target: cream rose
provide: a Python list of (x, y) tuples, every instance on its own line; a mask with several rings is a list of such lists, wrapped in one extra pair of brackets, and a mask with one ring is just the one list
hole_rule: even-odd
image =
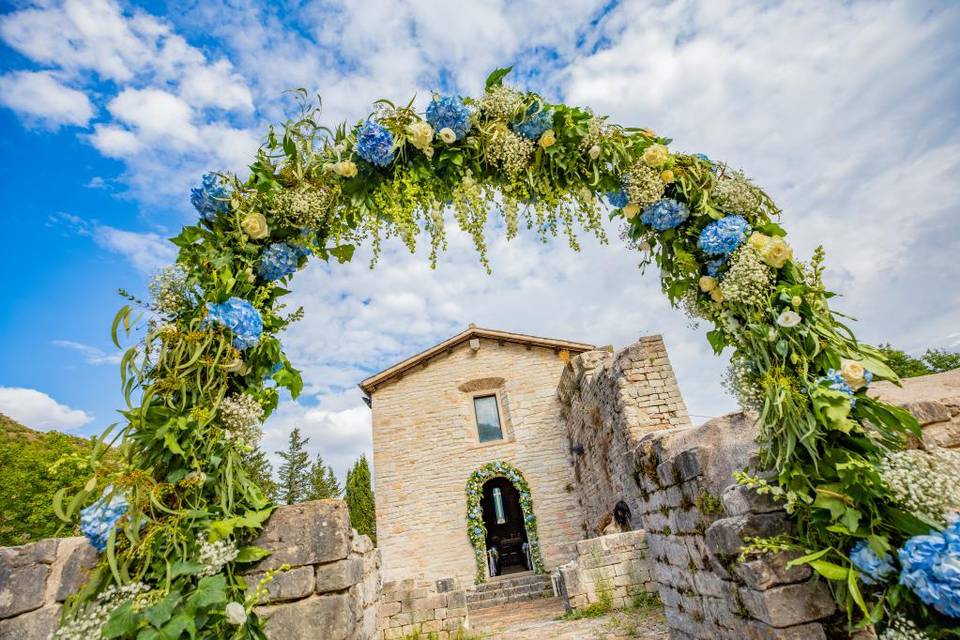
[(660, 176), (660, 180), (666, 184), (671, 184), (674, 180), (674, 172), (668, 169), (661, 172)]
[(792, 248), (780, 237), (773, 237), (768, 240), (763, 248), (759, 250), (761, 257), (766, 264), (777, 269), (782, 268), (787, 261), (793, 259)]
[(709, 294), (711, 298), (714, 302), (721, 303), (724, 298), (721, 289), (718, 287), (716, 287), (710, 291)]
[(551, 129), (547, 129), (541, 136), (539, 140), (540, 146), (545, 149), (548, 148), (556, 143), (556, 137), (555, 132)]
[(438, 134), (440, 138), (443, 142), (447, 144), (453, 144), (456, 140), (456, 134), (450, 127), (445, 127), (440, 130)]
[(244, 607), (241, 603), (233, 601), (227, 604), (225, 608), (225, 616), (228, 623), (237, 626), (244, 624), (247, 619), (247, 613)]
[(709, 292), (713, 290), (717, 287), (717, 281), (714, 277), (708, 276), (702, 276), (699, 280), (699, 288), (704, 292)]
[(792, 306), (797, 307), (801, 306), (802, 300), (800, 296), (793, 296), (791, 300), (791, 302)]
[(669, 154), (667, 147), (661, 144), (653, 144), (644, 151), (641, 157), (643, 163), (650, 167), (655, 168), (661, 167), (668, 160)]
[(334, 164), (334, 170), (340, 177), (350, 178), (357, 175), (357, 166), (352, 160), (344, 160), (346, 161), (341, 161)]
[(623, 209), (623, 213), (626, 219), (630, 220), (636, 216), (640, 212), (640, 208), (638, 204), (634, 203), (628, 203)]
[(427, 146), (422, 149), (422, 151), (424, 154), (428, 159), (433, 157), (434, 153), (434, 149), (433, 146)]
[(602, 150), (600, 146), (595, 144), (588, 150), (588, 156), (593, 160), (597, 159), (600, 155)]
[(866, 374), (866, 370), (862, 363), (858, 361), (850, 359), (841, 359), (841, 367), (840, 372), (843, 379), (852, 389), (857, 390), (867, 385)]
[(417, 148), (424, 151), (431, 144), (434, 134), (433, 128), (426, 122), (422, 121), (418, 121), (406, 126), (409, 141)]
[(265, 216), (259, 213), (250, 213), (241, 222), (241, 229), (252, 239), (257, 240), (265, 238), (269, 235), (269, 228)]
[(753, 232), (748, 239), (748, 245), (755, 250), (759, 252), (762, 252), (769, 242), (771, 238), (768, 236), (759, 232)]

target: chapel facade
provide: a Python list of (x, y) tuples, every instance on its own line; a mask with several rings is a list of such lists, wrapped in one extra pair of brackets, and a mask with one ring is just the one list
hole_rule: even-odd
[[(618, 502), (628, 511), (635, 488), (630, 469), (618, 467), (629, 452), (615, 450), (617, 443), (590, 443), (588, 452), (583, 445), (591, 437), (583, 431), (597, 409), (570, 405), (570, 380), (614, 357), (611, 350), (584, 343), (471, 327), (467, 330), (360, 382), (372, 411), (373, 459), (377, 533), (384, 582), (412, 578), (432, 580), (452, 577), (464, 586), (473, 584), (482, 565), (482, 579), (539, 568), (547, 573), (575, 558), (577, 541), (600, 534)], [(650, 374), (622, 376), (624, 398), (610, 402), (658, 408), (659, 414), (643, 414), (651, 430), (690, 424), (660, 337), (641, 338), (647, 343), (637, 360)], [(474, 521), (482, 519), (486, 531), (479, 539), (468, 531), (468, 507)], [(468, 506), (468, 481), (480, 471), (481, 483), (474, 482), (474, 507)]]

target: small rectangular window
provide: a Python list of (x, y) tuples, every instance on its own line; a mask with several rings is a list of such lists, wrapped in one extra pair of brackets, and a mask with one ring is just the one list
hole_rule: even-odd
[(477, 425), (480, 442), (499, 440), (503, 438), (498, 409), (496, 396), (492, 395), (474, 398)]

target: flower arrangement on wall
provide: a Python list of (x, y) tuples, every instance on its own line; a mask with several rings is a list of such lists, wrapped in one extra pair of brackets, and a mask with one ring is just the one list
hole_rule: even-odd
[(483, 512), (481, 504), (484, 484), (494, 478), (506, 478), (517, 489), (530, 551), (530, 556), (533, 572), (544, 573), (544, 567), (537, 529), (537, 521), (534, 513), (532, 497), (529, 486), (523, 475), (515, 466), (503, 461), (494, 461), (484, 465), (471, 474), (466, 485), (467, 509), (467, 534), (473, 548), (477, 567), (476, 578), (477, 585), (487, 580), (487, 547), (486, 542), (487, 530), (483, 520)]
[[(328, 129), (304, 93), (299, 116), (268, 132), (246, 178), (208, 173), (190, 196), (199, 217), (171, 241), (180, 249), (176, 266), (163, 272), (151, 288), (154, 300), (125, 306), (114, 321), (114, 341), (140, 327), (144, 338), (126, 351), (122, 361), (123, 423), (101, 436), (98, 452), (113, 444), (124, 462), (117, 472), (101, 464), (81, 493), (57, 498), (58, 515), (73, 523), (84, 507), (83, 527), (104, 557), (85, 589), (67, 604), (61, 637), (76, 637), (88, 616), (105, 621), (104, 634), (112, 638), (263, 638), (263, 621), (251, 610), (256, 601), (235, 569), (266, 553), (249, 545), (274, 507), (243, 471), (242, 457), (257, 444), (261, 423), (277, 406), (280, 387), (298, 395), (302, 379), (282, 350), (277, 334), (302, 313), (285, 309), (286, 285), (310, 257), (347, 262), (360, 242), (371, 244), (375, 261), (383, 238), (397, 237), (412, 250), (421, 234), (427, 235), (433, 264), (445, 243), (445, 210), (472, 237), (482, 264), (488, 266), (484, 232), (490, 216), (500, 216), (508, 239), (525, 227), (545, 239), (562, 234), (576, 251), (580, 228), (604, 241), (603, 216), (622, 222), (622, 234), (641, 255), (641, 267), (655, 264), (670, 302), (711, 327), (706, 336), (716, 353), (733, 351), (730, 385), (746, 406), (757, 410), (762, 463), (774, 476), (740, 478), (783, 499), (795, 524), (789, 545), (806, 553), (800, 559), (827, 579), (853, 626), (905, 620), (927, 637), (947, 637), (957, 625), (960, 576), (956, 521), (932, 508), (957, 508), (895, 487), (904, 474), (898, 454), (920, 427), (910, 414), (866, 394), (873, 380), (898, 381), (877, 350), (859, 341), (828, 304), (833, 294), (823, 286), (823, 251), (804, 261), (795, 256), (772, 198), (742, 173), (702, 155), (673, 152), (668, 139), (649, 130), (621, 127), (584, 108), (549, 103), (539, 95), (503, 84), (509, 68), (492, 72), (480, 98), (434, 95), (424, 111), (383, 100), (358, 124)], [(138, 326), (135, 306), (146, 307), (147, 321)], [(483, 534), (468, 530), (476, 550)]]

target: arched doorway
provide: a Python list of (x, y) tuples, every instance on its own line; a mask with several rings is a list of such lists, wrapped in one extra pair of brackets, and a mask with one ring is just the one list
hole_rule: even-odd
[(528, 541), (519, 492), (507, 478), (497, 477), (484, 483), (481, 503), (483, 521), (486, 529), (486, 547), (488, 555), (488, 571), (491, 576), (515, 573), (532, 569), (530, 558)]

